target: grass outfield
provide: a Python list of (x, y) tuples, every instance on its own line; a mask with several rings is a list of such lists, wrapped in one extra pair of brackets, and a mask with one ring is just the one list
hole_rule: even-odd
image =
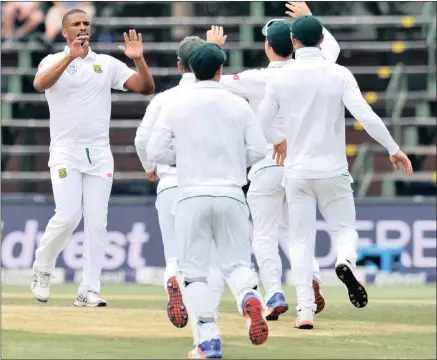
[[(28, 286), (2, 286), (2, 359), (91, 358), (96, 359), (185, 358), (192, 345), (191, 328), (177, 329), (168, 321), (166, 313), (166, 298), (163, 288), (154, 286), (128, 285), (104, 285), (102, 296), (108, 300), (108, 308), (83, 309), (74, 307), (76, 285), (53, 285), (51, 301), (45, 305), (34, 301)], [(270, 337), (264, 345), (254, 347), (248, 338), (244, 319), (238, 316), (235, 303), (230, 293), (226, 292), (222, 299), (219, 325), (222, 332), (222, 353), (226, 359), (259, 359), (374, 358), (409, 358), (436, 359), (436, 286), (420, 286), (414, 287), (368, 287), (369, 305), (363, 309), (356, 309), (349, 303), (344, 287), (327, 287), (323, 289), (327, 305), (324, 311), (316, 317), (316, 328), (311, 331), (293, 329), (295, 301), (294, 290), (290, 288), (285, 289), (292, 308), (278, 322), (270, 322)]]

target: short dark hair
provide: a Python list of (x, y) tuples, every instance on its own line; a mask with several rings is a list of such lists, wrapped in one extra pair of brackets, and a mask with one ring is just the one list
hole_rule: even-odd
[(278, 45), (275, 44), (275, 46), (273, 45), (269, 42), (269, 43), (276, 55), (285, 58), (293, 54), (293, 52), (294, 48), (290, 37), (290, 41), (289, 43), (285, 43)]
[(65, 24), (68, 19), (69, 16), (76, 13), (80, 13), (87, 14), (86, 12), (80, 9), (72, 9), (65, 14), (62, 19), (62, 26), (64, 29)]

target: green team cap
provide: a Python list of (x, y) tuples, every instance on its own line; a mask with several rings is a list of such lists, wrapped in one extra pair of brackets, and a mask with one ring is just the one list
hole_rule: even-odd
[(281, 19), (272, 19), (263, 27), (262, 32), (263, 35), (266, 36), (267, 40), (273, 48), (274, 50), (279, 48), (283, 48), (287, 46), (292, 46), (291, 39), (291, 24), (285, 20)]
[(213, 43), (205, 43), (205, 44), (195, 47), (192, 51), (189, 57), (189, 65), (192, 70), (196, 76), (197, 79), (202, 80), (207, 80), (212, 79), (217, 71), (226, 61), (227, 57), (225, 53), (217, 44)]
[(182, 63), (183, 66), (188, 72), (189, 68), (189, 56), (192, 50), (197, 46), (205, 44), (205, 40), (204, 40), (197, 36), (190, 36), (186, 37), (180, 42), (179, 47), (177, 51), (177, 56), (178, 60)]
[(299, 41), (305, 46), (311, 47), (317, 45), (322, 37), (323, 33), (323, 26), (321, 22), (315, 17), (311, 15), (303, 15), (298, 17), (297, 17), (292, 26), (292, 35), (295, 39)]

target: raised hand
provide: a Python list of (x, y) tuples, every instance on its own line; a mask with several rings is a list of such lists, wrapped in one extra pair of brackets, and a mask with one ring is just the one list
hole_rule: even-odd
[(405, 153), (399, 150), (395, 155), (390, 155), (390, 161), (392, 162), (394, 169), (399, 170), (400, 170), (400, 166), (399, 163), (401, 163), (403, 167), (404, 173), (406, 175), (410, 176), (413, 174), (413, 170), (411, 162), (408, 157)]
[(274, 159), (276, 163), (277, 164), (283, 166), (286, 157), (287, 149), (287, 141), (285, 140), (279, 144), (274, 145), (274, 149), (272, 159)]
[(311, 12), (309, 8), (306, 4), (305, 2), (292, 1), (288, 1), (285, 5), (288, 10), (289, 8), (289, 11), (284, 12), (291, 17), (295, 18), (302, 15), (311, 15)]
[(83, 36), (78, 36), (73, 42), (70, 47), (70, 53), (69, 55), (74, 58), (80, 57), (84, 57), (86, 54), (88, 50), (89, 44), (89, 36), (81, 35)]
[(207, 42), (216, 43), (218, 46), (223, 47), (227, 38), (227, 35), (224, 35), (224, 32), (223, 27), (219, 26), (215, 26), (213, 25), (209, 31), (208, 29), (206, 39)]
[(119, 46), (119, 48), (123, 51), (126, 56), (133, 60), (140, 59), (143, 55), (143, 51), (142, 36), (139, 32), (137, 36), (137, 34), (135, 29), (131, 30), (129, 30), (129, 37), (125, 31), (124, 35), (123, 33), (126, 46)]

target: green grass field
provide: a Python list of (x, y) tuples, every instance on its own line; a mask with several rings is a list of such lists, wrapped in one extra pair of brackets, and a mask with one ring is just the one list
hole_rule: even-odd
[[(109, 358), (129, 359), (154, 358), (185, 358), (192, 345), (191, 328), (177, 329), (168, 321), (166, 313), (166, 296), (162, 287), (133, 285), (105, 285), (101, 293), (108, 301), (108, 308), (84, 309), (72, 306), (75, 296), (76, 287), (72, 285), (53, 285), (51, 302), (44, 304), (38, 303), (33, 299), (28, 286), (2, 286), (2, 358), (28, 359)], [(293, 328), (295, 301), (294, 288), (286, 289), (291, 308), (278, 322), (270, 322), (270, 337), (264, 345), (254, 347), (248, 338), (245, 321), (237, 313), (235, 303), (230, 293), (225, 293), (222, 300), (219, 324), (222, 334), (222, 351), (225, 358), (236, 359), (262, 359), (371, 358), (375, 359), (404, 358), (436, 359), (436, 290), (435, 286), (369, 288), (369, 305), (363, 309), (356, 309), (349, 303), (344, 287), (327, 287), (323, 289), (327, 305), (324, 311), (316, 317), (315, 330), (297, 330)]]

